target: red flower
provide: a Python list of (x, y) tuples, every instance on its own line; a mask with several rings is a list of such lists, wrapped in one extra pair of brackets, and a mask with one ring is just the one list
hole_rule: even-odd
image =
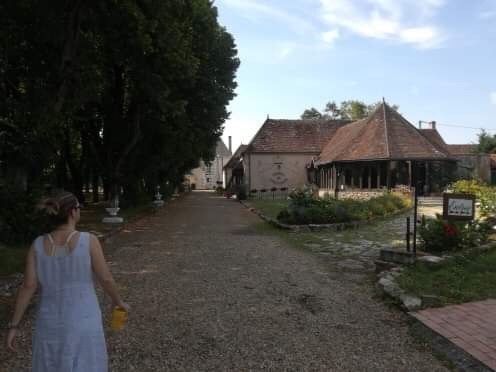
[(448, 224), (444, 224), (443, 227), (445, 235), (450, 237), (455, 236), (456, 236), (458, 232), (455, 226)]

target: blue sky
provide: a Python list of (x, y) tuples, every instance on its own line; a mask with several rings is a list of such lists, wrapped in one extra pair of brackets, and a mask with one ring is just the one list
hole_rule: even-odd
[(414, 125), (420, 120), (436, 120), (441, 134), (447, 143), (470, 143), (476, 141), (478, 130), (453, 127), (449, 125), (485, 128), (496, 132), (496, 0), (265, 0), (216, 0), (220, 21), (235, 38), (241, 62), (237, 78), (237, 97), (230, 103), (231, 118), (226, 123), (223, 137), (226, 144), (228, 135), (233, 136), (233, 147), (249, 142), (268, 115), (272, 118), (297, 118), (308, 106), (322, 109), (329, 100), (339, 102), (349, 99), (358, 99), (368, 103), (376, 102), (385, 97), (387, 102), (399, 105), (399, 111)]

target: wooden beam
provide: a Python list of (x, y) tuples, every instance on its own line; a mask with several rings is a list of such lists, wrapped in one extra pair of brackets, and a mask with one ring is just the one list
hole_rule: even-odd
[(427, 185), (427, 190), (430, 194), (431, 188), (431, 186), (429, 181), (430, 163), (431, 162), (426, 161), (425, 166), (425, 185)]
[(381, 187), (381, 165), (382, 164), (378, 163), (377, 168), (377, 187), (375, 188), (380, 189)]
[(407, 161), (408, 165), (408, 178), (409, 186), (412, 186), (412, 161)]
[(387, 165), (386, 174), (386, 185), (388, 190), (392, 189), (391, 188), (391, 161), (387, 161), (386, 167)]

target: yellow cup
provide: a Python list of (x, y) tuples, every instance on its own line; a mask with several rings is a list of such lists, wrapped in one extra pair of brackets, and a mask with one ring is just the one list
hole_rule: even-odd
[(123, 308), (119, 307), (115, 307), (112, 312), (111, 323), (111, 329), (115, 331), (118, 331), (123, 329), (127, 321), (128, 316), (127, 311)]

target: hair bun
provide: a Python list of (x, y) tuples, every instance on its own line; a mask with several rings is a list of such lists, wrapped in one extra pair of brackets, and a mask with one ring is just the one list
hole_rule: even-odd
[(60, 208), (60, 207), (59, 203), (55, 200), (51, 198), (47, 199), (46, 199), (41, 203), (40, 208), (42, 210), (49, 215), (58, 215)]

